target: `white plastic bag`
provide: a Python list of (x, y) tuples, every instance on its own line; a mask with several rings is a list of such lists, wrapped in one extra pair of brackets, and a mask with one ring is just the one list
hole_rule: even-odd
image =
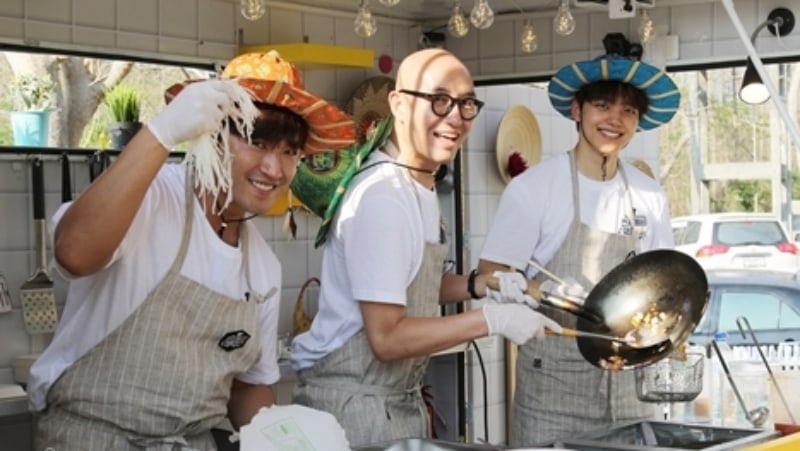
[(239, 433), (240, 451), (351, 451), (344, 431), (334, 416), (329, 413), (299, 405), (278, 405), (267, 408), (262, 408), (249, 424), (241, 427)]

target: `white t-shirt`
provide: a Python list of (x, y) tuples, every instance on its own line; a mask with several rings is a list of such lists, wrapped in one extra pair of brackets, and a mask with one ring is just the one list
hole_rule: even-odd
[[(509, 265), (519, 269), (528, 267), (528, 259), (533, 258), (541, 264), (547, 264), (565, 239), (573, 219), (574, 213), (569, 157), (564, 153), (547, 158), (512, 179), (504, 191), (481, 253), (481, 259)], [(659, 184), (630, 164), (620, 160), (628, 180), (632, 204), (638, 223), (645, 220), (646, 232), (640, 237), (637, 252), (674, 246), (667, 198)], [(618, 170), (616, 175), (609, 181), (596, 181), (578, 174), (581, 222), (591, 227), (610, 233), (621, 233), (624, 218), (629, 216), (625, 200), (625, 185), (621, 174)]]
[(363, 328), (363, 321), (357, 300), (405, 305), (407, 289), (413, 281), (421, 265), (425, 242), (438, 242), (440, 238), (440, 213), (436, 191), (428, 189), (406, 177), (406, 170), (393, 164), (383, 152), (374, 151), (362, 167), (383, 162), (357, 175), (352, 182), (335, 217), (323, 251), (319, 308), (309, 331), (295, 338), (291, 358), (292, 367), (297, 370), (309, 367), (341, 346)]
[[(65, 308), (52, 342), (31, 368), (28, 390), (31, 403), (37, 411), (46, 407), (46, 393), (62, 372), (99, 343), (135, 311), (166, 274), (176, 257), (181, 240), (185, 214), (185, 167), (176, 163), (163, 166), (150, 188), (125, 237), (105, 269), (91, 276), (75, 278), (56, 263), (58, 271), (70, 282)], [(242, 299), (249, 290), (264, 294), (273, 289), (281, 293), (281, 266), (275, 255), (252, 222), (243, 222), (248, 234), (251, 288), (246, 285), (241, 247), (234, 248), (220, 240), (208, 222), (199, 202), (195, 199), (191, 238), (181, 274), (229, 297)], [(280, 372), (277, 362), (277, 327), (279, 312), (279, 295), (274, 295), (260, 306), (261, 326), (260, 334), (261, 358), (252, 368), (236, 377), (243, 382), (254, 384), (272, 384), (279, 380)], [(64, 203), (55, 214), (50, 230), (54, 230), (69, 205)]]

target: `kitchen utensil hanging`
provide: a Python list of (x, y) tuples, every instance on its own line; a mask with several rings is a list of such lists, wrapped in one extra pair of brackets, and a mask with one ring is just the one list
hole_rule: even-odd
[(12, 309), (11, 299), (8, 287), (8, 283), (4, 273), (0, 272), (0, 313), (6, 313), (11, 311)]
[(93, 182), (110, 164), (110, 158), (107, 152), (103, 151), (96, 151), (90, 156), (89, 163), (89, 168), (90, 182)]
[(27, 332), (32, 335), (38, 334), (51, 333), (55, 330), (58, 318), (53, 283), (47, 272), (46, 244), (47, 236), (45, 217), (44, 177), (43, 168), (43, 161), (35, 157), (31, 162), (31, 170), (32, 179), (34, 231), (36, 244), (35, 251), (37, 266), (32, 276), (21, 286), (20, 291), (24, 325)]
[(62, 183), (61, 188), (62, 202), (68, 202), (72, 200), (72, 193), (73, 191), (71, 179), (71, 169), (69, 157), (67, 152), (63, 152), (60, 158), (61, 168), (61, 181)]
[(719, 362), (737, 400), (746, 418), (753, 426), (757, 428), (761, 426), (765, 423), (769, 416), (770, 410), (765, 406), (760, 406), (751, 410), (747, 408), (743, 398), (738, 389), (738, 388), (733, 379), (726, 362), (715, 340), (711, 340), (711, 344), (718, 358)]
[(789, 417), (792, 424), (797, 424), (797, 423), (789, 405), (776, 379), (769, 363), (761, 348), (761, 346), (756, 336), (751, 327), (747, 318), (743, 316), (739, 316), (736, 320), (736, 323), (743, 338), (746, 338), (745, 331), (744, 329), (746, 328), (767, 371), (770, 379)]

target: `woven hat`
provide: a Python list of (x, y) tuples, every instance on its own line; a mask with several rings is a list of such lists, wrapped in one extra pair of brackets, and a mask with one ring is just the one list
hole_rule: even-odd
[(670, 77), (664, 71), (653, 66), (624, 56), (614, 55), (604, 55), (596, 59), (574, 63), (560, 69), (551, 79), (548, 85), (549, 98), (553, 107), (564, 116), (571, 120), (571, 103), (577, 91), (585, 85), (600, 81), (617, 81), (629, 84), (643, 91), (648, 100), (648, 108), (640, 117), (638, 126), (639, 130), (650, 130), (670, 121), (678, 109), (680, 102), (680, 93), (678, 88)]
[(506, 111), (501, 120), (498, 128), (495, 150), (498, 170), (503, 181), (507, 183), (514, 177), (529, 167), (539, 162), (542, 154), (542, 139), (538, 123), (532, 111), (523, 105), (516, 105)]
[(375, 76), (367, 79), (360, 84), (353, 93), (345, 107), (345, 111), (351, 115), (355, 123), (356, 131), (356, 143), (361, 144), (366, 141), (368, 133), (378, 122), (391, 114), (391, 110), (388, 100), (388, 95), (390, 91), (394, 90), (395, 83), (394, 79), (384, 76)]
[[(240, 55), (229, 62), (220, 76), (223, 79), (237, 79), (239, 85), (245, 88), (256, 101), (285, 107), (302, 117), (310, 126), (305, 151), (311, 153), (340, 149), (352, 144), (355, 138), (355, 130), (353, 120), (336, 106), (317, 96), (306, 91), (295, 66), (280, 57), (277, 51), (273, 50), (266, 53), (251, 53)], [(167, 89), (165, 96), (168, 103), (191, 81), (174, 85)]]
[(354, 144), (338, 152), (330, 152), (309, 156), (298, 166), (297, 172), (290, 186), (292, 193), (322, 220), (315, 242), (315, 248), (320, 246), (327, 240), (327, 234), (333, 218), (353, 178), (369, 155), (375, 150), (383, 146), (389, 137), (393, 126), (393, 119), (391, 115), (377, 123), (363, 144)]

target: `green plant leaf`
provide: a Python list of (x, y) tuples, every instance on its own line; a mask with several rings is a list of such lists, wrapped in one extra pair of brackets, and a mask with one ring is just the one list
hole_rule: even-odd
[(104, 98), (104, 103), (108, 109), (113, 121), (118, 122), (139, 122), (141, 107), (141, 97), (139, 92), (135, 89), (127, 85), (120, 84), (107, 91)]

